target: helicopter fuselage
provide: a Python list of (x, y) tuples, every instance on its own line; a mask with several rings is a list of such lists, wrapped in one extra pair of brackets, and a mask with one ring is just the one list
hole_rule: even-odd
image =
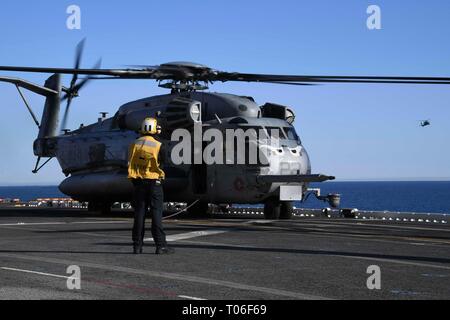
[[(121, 107), (115, 116), (108, 119), (102, 118), (96, 123), (50, 139), (47, 144), (53, 146), (53, 154), (58, 160), (63, 172), (69, 177), (59, 185), (62, 192), (80, 201), (93, 201), (107, 203), (131, 201), (132, 185), (127, 178), (128, 149), (138, 136), (137, 132), (140, 124), (145, 117), (160, 117), (166, 133), (158, 138), (165, 146), (164, 167), (167, 177), (164, 184), (166, 201), (177, 202), (191, 202), (199, 200), (210, 203), (263, 203), (268, 197), (279, 197), (280, 187), (284, 185), (294, 185), (298, 187), (298, 201), (307, 190), (307, 182), (269, 181), (260, 178), (266, 176), (278, 176), (309, 175), (311, 171), (310, 159), (293, 126), (285, 119), (264, 116), (264, 109), (259, 107), (252, 98), (219, 93), (185, 92), (147, 98), (129, 103)], [(191, 132), (193, 126), (189, 117), (189, 106), (197, 106), (201, 114), (198, 120), (203, 131), (213, 128), (224, 133), (228, 129), (254, 129), (263, 130), (278, 129), (280, 133), (279, 146), (274, 148), (258, 140), (258, 148), (272, 148), (268, 153), (264, 163), (250, 164), (241, 164), (225, 162), (221, 164), (174, 164), (171, 155), (173, 148), (180, 142), (171, 140), (171, 133), (177, 128), (183, 127)], [(293, 113), (288, 108), (272, 104), (271, 109), (285, 110), (287, 115), (293, 117)]]

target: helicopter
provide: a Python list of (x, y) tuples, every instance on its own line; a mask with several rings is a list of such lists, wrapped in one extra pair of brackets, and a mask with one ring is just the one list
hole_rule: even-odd
[(431, 126), (431, 120), (421, 120), (420, 122), (420, 126), (423, 127)]
[[(264, 218), (272, 220), (293, 218), (293, 201), (305, 201), (311, 194), (335, 207), (340, 206), (340, 194), (320, 195), (319, 189), (309, 189), (310, 184), (334, 180), (335, 176), (312, 173), (311, 161), (302, 141), (295, 128), (295, 113), (291, 107), (269, 102), (259, 106), (253, 97), (224, 93), (205, 92), (214, 82), (254, 82), (284, 85), (305, 86), (330, 83), (348, 84), (357, 83), (450, 85), (450, 78), (437, 77), (330, 76), (257, 74), (219, 71), (198, 63), (186, 62), (174, 62), (153, 66), (141, 66), (125, 69), (101, 69), (99, 61), (93, 69), (79, 68), (84, 46), (84, 40), (77, 46), (75, 68), (49, 68), (0, 66), (0, 71), (25, 72), (52, 74), (43, 86), (18, 78), (0, 76), (0, 81), (14, 84), (38, 127), (39, 131), (33, 147), (37, 160), (34, 173), (39, 172), (51, 159), (56, 158), (66, 178), (58, 188), (74, 200), (88, 202), (90, 211), (110, 212), (113, 202), (132, 202), (132, 183), (127, 179), (128, 149), (139, 135), (138, 131), (143, 120), (148, 117), (158, 118), (163, 129), (159, 139), (166, 147), (164, 170), (167, 174), (164, 183), (165, 201), (189, 204), (188, 214), (193, 217), (207, 217), (209, 204), (264, 204)], [(171, 135), (181, 128), (191, 133), (196, 127), (213, 128), (221, 132), (230, 129), (250, 130), (256, 128), (270, 136), (269, 129), (278, 131), (278, 145), (274, 148), (263, 139), (256, 141), (256, 149), (268, 149), (264, 163), (248, 164), (225, 163), (221, 164), (192, 163), (174, 164), (169, 155), (178, 144), (170, 139)], [(121, 105), (114, 116), (110, 117), (104, 112), (97, 122), (71, 131), (65, 127), (73, 99), (79, 96), (79, 92), (89, 81), (106, 79), (137, 79), (158, 81), (159, 87), (170, 90), (168, 94), (144, 98)], [(40, 123), (22, 93), (21, 87), (46, 98)], [(73, 75), (69, 88), (61, 85), (61, 74)], [(61, 130), (58, 130), (61, 105), (66, 100), (66, 106), (62, 121)], [(208, 147), (201, 144), (200, 149)], [(41, 165), (42, 158), (47, 160)]]

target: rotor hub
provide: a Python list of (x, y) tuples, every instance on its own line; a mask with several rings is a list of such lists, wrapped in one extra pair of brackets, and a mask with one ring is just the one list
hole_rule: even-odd
[(209, 88), (206, 83), (202, 84), (198, 82), (194, 81), (178, 81), (174, 80), (166, 82), (158, 84), (160, 88), (170, 89), (173, 91), (180, 92), (184, 92), (201, 91), (209, 89)]

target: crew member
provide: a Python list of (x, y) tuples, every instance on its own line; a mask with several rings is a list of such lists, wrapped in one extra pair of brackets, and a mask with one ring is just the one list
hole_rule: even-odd
[(133, 232), (133, 244), (134, 254), (142, 254), (143, 250), (143, 243), (145, 231), (145, 218), (150, 208), (152, 219), (152, 234), (156, 247), (156, 254), (167, 254), (174, 253), (174, 249), (167, 247), (166, 237), (162, 224), (163, 202), (164, 195), (163, 193), (162, 182), (165, 178), (165, 174), (161, 167), (160, 159), (165, 155), (162, 149), (162, 143), (155, 139), (156, 135), (161, 133), (161, 129), (158, 125), (157, 120), (153, 118), (148, 118), (143, 121), (140, 132), (141, 136), (130, 147), (129, 156), (128, 177), (132, 182), (134, 186), (134, 206), (135, 212)]

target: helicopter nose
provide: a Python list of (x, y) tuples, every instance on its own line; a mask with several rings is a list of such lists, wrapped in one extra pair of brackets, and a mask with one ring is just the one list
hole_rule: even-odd
[(310, 174), (312, 173), (312, 168), (310, 158), (308, 153), (304, 147), (303, 149), (303, 157), (304, 167), (306, 170), (305, 174), (309, 175)]
[(299, 174), (301, 175), (310, 174), (311, 170), (311, 166), (309, 156), (306, 150), (306, 149), (301, 146), (299, 146), (295, 148), (286, 148), (288, 149), (290, 153), (289, 157), (286, 157), (286, 161), (291, 164), (290, 165), (292, 169), (296, 172), (291, 172), (288, 174)]
[(292, 148), (288, 147), (273, 148), (268, 155), (267, 163), (269, 164), (268, 170), (266, 170), (268, 174), (283, 175), (305, 175), (311, 173), (311, 165), (308, 153), (302, 146)]

